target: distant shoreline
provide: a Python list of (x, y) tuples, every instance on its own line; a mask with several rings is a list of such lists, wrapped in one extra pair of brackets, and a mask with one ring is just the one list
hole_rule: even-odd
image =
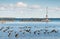
[[(26, 21), (28, 22), (29, 21), (39, 21), (37, 22), (47, 19), (45, 18), (0, 18), (0, 21), (23, 21), (21, 22)], [(60, 18), (47, 18), (50, 20), (60, 20)]]

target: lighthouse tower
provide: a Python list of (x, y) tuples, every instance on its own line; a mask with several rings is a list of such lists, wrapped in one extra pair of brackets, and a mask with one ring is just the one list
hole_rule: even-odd
[(46, 7), (46, 22), (48, 22), (48, 7)]

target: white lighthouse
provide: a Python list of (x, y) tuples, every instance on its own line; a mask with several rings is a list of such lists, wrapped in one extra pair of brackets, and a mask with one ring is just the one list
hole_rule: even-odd
[(46, 22), (48, 22), (48, 7), (46, 7)]

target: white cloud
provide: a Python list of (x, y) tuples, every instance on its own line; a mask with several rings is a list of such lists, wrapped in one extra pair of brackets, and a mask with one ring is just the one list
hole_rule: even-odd
[(38, 9), (42, 7), (39, 5), (30, 5), (32, 6), (28, 6), (33, 9)]
[(19, 7), (27, 7), (27, 4), (22, 2), (17, 2), (16, 6), (17, 5)]

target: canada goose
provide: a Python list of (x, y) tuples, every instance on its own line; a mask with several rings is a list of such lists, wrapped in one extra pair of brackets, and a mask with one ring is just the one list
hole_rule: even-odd
[(10, 32), (13, 32), (13, 30), (10, 30)]
[(44, 34), (49, 34), (48, 30), (45, 30)]
[(17, 32), (15, 35), (16, 39), (17, 38), (19, 34)]
[(25, 30), (26, 32), (30, 32), (30, 30)]
[(39, 35), (41, 33), (38, 32), (37, 34)]
[(9, 29), (5, 29), (5, 30), (2, 31), (5, 32)]
[(58, 31), (54, 29), (49, 33), (55, 32), (56, 34)]
[(10, 37), (11, 33), (10, 31), (8, 34), (8, 37)]
[(6, 29), (2, 31), (5, 32), (9, 29), (9, 28), (10, 27), (6, 27)]
[(5, 32), (9, 29), (9, 28), (10, 27), (5, 27), (8, 28), (2, 31)]
[(19, 35), (16, 31), (15, 33), (15, 37), (18, 38)]
[(38, 34), (39, 36), (40, 32), (41, 31), (37, 30), (33, 32), (35, 33), (33, 34)]
[(20, 32), (22, 32), (21, 29)]
[(44, 32), (44, 34), (49, 34), (51, 32)]
[(13, 30), (9, 30), (8, 33), (11, 32), (13, 32)]
[(8, 33), (8, 37), (10, 37), (11, 33), (14, 31), (12, 30), (10, 31), (9, 29)]
[(36, 34), (36, 31), (34, 31), (34, 34)]
[(8, 27), (10, 26), (6, 27), (8, 29), (11, 27)]
[(5, 28), (3, 27), (1, 27), (0, 31)]
[(24, 31), (31, 33), (31, 30), (30, 29), (28, 29)]
[(38, 36), (40, 33), (39, 29), (37, 32)]
[(25, 34), (25, 32), (22, 33)]

